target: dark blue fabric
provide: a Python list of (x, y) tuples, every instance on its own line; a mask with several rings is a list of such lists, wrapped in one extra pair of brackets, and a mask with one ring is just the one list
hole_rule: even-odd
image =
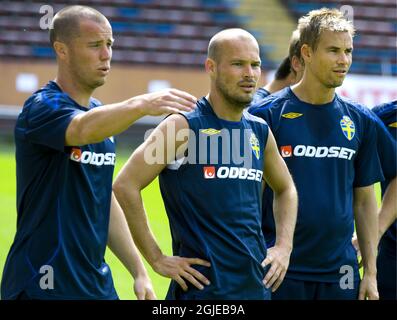
[(277, 290), (272, 295), (272, 300), (358, 300), (360, 280), (353, 281), (353, 287), (342, 289), (339, 283), (319, 282), (313, 282), (286, 278)]
[[(397, 243), (396, 239), (397, 235), (397, 221), (395, 221), (388, 229), (380, 240), (379, 248), (379, 252), (377, 260), (378, 270), (378, 286), (380, 297), (380, 299), (390, 299), (397, 300), (397, 269), (396, 265), (397, 249)], [(395, 175), (395, 171), (397, 167), (396, 154), (395, 148), (397, 139), (397, 100), (374, 107), (372, 110), (381, 120), (383, 122), (394, 141), (394, 148), (390, 147), (387, 136), (384, 136), (384, 138), (379, 145), (379, 150), (381, 154), (382, 168), (384, 170), (387, 180), (381, 183), (382, 189), (382, 195), (383, 195), (390, 181)]]
[[(298, 216), (294, 237), (294, 245), (287, 277), (300, 280), (327, 282), (338, 282), (340, 278), (339, 270), (344, 265), (349, 265), (354, 268), (356, 280), (359, 278), (356, 253), (351, 243), (351, 239), (354, 228), (353, 209), (353, 188), (367, 186), (383, 179), (379, 157), (376, 151), (377, 133), (373, 117), (365, 108), (336, 95), (332, 102), (322, 105), (313, 105), (300, 101), (289, 87), (276, 93), (250, 108), (249, 112), (266, 120), (275, 137), (278, 146), (295, 182), (299, 198)], [(268, 246), (273, 246), (275, 238), (275, 232), (272, 205), (272, 192), (266, 187), (263, 200), (263, 228)]]
[[(111, 195), (111, 187), (115, 156), (115, 145), (110, 138), (99, 143), (77, 147), (65, 147), (65, 132), (73, 117), (88, 110), (75, 102), (57, 86), (55, 82), (49, 82), (46, 86), (35, 93), (26, 101), (15, 127), (16, 160), (17, 166), (17, 231), (5, 265), (1, 286), (2, 299), (14, 299), (23, 291), (32, 299), (113, 299), (117, 297), (108, 265), (103, 261), (107, 242)], [(40, 280), (46, 273), (40, 273), (41, 266), (51, 266), (54, 274), (54, 289), (41, 289)], [(101, 104), (93, 98), (90, 102), (90, 108), (95, 108)]]
[[(194, 160), (183, 163), (179, 168), (169, 166), (161, 172), (159, 179), (163, 199), (170, 223), (174, 255), (186, 257), (197, 257), (211, 262), (211, 267), (193, 266), (210, 280), (211, 284), (201, 291), (192, 287), (186, 293), (182, 291), (178, 284), (172, 281), (166, 299), (269, 299), (269, 293), (262, 283), (266, 271), (260, 266), (266, 255), (266, 247), (261, 228), (261, 190), (263, 169), (265, 160), (263, 155), (268, 135), (268, 128), (264, 121), (245, 112), (240, 122), (225, 121), (217, 117), (206, 99), (202, 98), (197, 104), (197, 109), (190, 113), (184, 114), (193, 133), (189, 136), (188, 157)], [(244, 166), (232, 156), (233, 149), (246, 159), (251, 157), (252, 161)], [(199, 146), (199, 139), (208, 142), (207, 155)], [(255, 135), (257, 140), (257, 153), (252, 149), (250, 141)], [(226, 172), (234, 172), (239, 174), (229, 176)], [(228, 140), (226, 136), (228, 132), (233, 139)], [(219, 139), (217, 147), (213, 139)], [(218, 156), (219, 162), (214, 161)], [(214, 152), (209, 152), (212, 147)], [(244, 142), (247, 148), (243, 148)], [(227, 162), (229, 156), (231, 161)]]
[(256, 92), (253, 98), (251, 105), (253, 105), (261, 101), (270, 95), (271, 93), (262, 87), (261, 86)]

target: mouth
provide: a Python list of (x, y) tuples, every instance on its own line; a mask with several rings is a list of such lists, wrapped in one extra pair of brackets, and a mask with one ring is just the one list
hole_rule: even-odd
[(251, 92), (256, 89), (256, 84), (254, 83), (240, 83), (239, 86), (240, 87), (245, 91), (247, 92)]
[(343, 76), (347, 74), (347, 70), (334, 70), (332, 71), (340, 76)]
[(110, 69), (110, 67), (101, 67), (99, 68), (98, 69), (98, 70), (105, 74), (109, 73)]

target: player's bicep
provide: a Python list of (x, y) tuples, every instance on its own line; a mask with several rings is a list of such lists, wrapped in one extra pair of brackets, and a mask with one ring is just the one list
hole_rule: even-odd
[[(188, 142), (176, 140), (179, 131), (188, 127), (186, 119), (180, 115), (173, 115), (163, 121), (133, 153), (121, 170), (114, 183), (119, 186), (132, 187), (140, 190), (144, 188), (157, 177), (160, 173), (167, 165), (175, 160), (179, 153), (184, 151), (184, 146)], [(173, 130), (169, 130), (170, 127), (176, 128)]]
[(68, 146), (78, 146), (86, 144), (83, 140), (82, 132), (81, 127), (81, 120), (85, 113), (79, 113), (72, 118), (66, 129), (65, 136), (65, 145)]
[(266, 182), (272, 189), (276, 193), (280, 192), (286, 188), (292, 183), (292, 179), (290, 175), (289, 171), (284, 161), (280, 155), (278, 151), (276, 142), (273, 135), (271, 131), (269, 130), (268, 138), (265, 150), (265, 154), (264, 177)]

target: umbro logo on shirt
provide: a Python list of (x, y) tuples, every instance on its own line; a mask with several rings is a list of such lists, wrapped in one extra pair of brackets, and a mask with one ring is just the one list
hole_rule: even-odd
[(99, 166), (106, 165), (114, 165), (116, 156), (115, 153), (97, 153), (89, 151), (83, 151), (79, 148), (75, 147), (73, 147), (70, 154), (70, 160), (77, 162)]
[(290, 112), (289, 113), (283, 114), (282, 113), (282, 117), (289, 119), (294, 119), (302, 116), (303, 115), (302, 113)]
[(221, 133), (221, 130), (218, 130), (213, 128), (210, 128), (206, 129), (201, 129), (200, 132), (201, 132), (208, 135), (212, 135)]
[(392, 127), (397, 128), (397, 122), (392, 122), (394, 123), (390, 123), (389, 126), (390, 127)]

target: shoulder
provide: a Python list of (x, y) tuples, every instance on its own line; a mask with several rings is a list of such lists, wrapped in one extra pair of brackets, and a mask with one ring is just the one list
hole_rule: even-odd
[(187, 112), (181, 112), (180, 115), (181, 115), (188, 120), (191, 120), (199, 118), (205, 115), (206, 113), (206, 108), (208, 103), (206, 99), (203, 96), (202, 98), (198, 100), (196, 104), (196, 108), (194, 110)]
[(252, 101), (252, 104), (259, 102), (269, 96), (271, 93), (262, 87), (258, 89), (255, 94)]
[(357, 117), (364, 120), (376, 121), (378, 120), (375, 114), (367, 107), (353, 100), (337, 95), (337, 97), (336, 98), (340, 106), (347, 109), (350, 113), (352, 113)]
[(248, 111), (252, 114), (258, 116), (260, 116), (269, 111), (271, 110), (269, 109), (274, 109), (279, 107), (283, 105), (286, 101), (290, 99), (290, 93), (289, 88), (285, 88), (285, 89), (279, 91), (275, 93), (270, 95), (263, 99), (255, 102), (249, 107)]
[(59, 88), (54, 82), (50, 81), (48, 84), (34, 93), (27, 99), (23, 107), (23, 111), (31, 113), (36, 112), (47, 112), (58, 109), (66, 104), (73, 105), (73, 101), (69, 97), (68, 95), (62, 92)]
[(372, 110), (376, 115), (382, 118), (382, 117), (386, 117), (390, 115), (397, 114), (397, 100), (395, 100), (390, 102), (381, 104), (374, 107)]
[(250, 122), (256, 123), (258, 124), (267, 126), (267, 124), (265, 120), (248, 112), (248, 110), (244, 110), (243, 115), (244, 119), (245, 119)]
[(90, 108), (94, 108), (102, 105), (102, 102), (97, 99), (92, 97), (90, 100)]

